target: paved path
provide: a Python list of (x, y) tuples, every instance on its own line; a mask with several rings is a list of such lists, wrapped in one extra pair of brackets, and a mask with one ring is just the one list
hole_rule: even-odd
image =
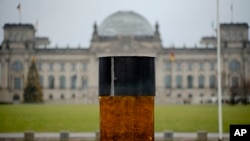
[[(78, 133), (70, 133), (70, 137), (75, 138), (95, 138), (95, 133), (93, 132), (80, 132)], [(41, 133), (37, 132), (39, 133), (35, 133), (35, 137), (38, 138), (59, 138), (60, 134), (61, 133)], [(0, 138), (22, 138), (24, 137), (24, 133), (0, 133)], [(179, 132), (173, 134), (174, 138), (195, 138), (197, 137), (197, 133), (177, 133)], [(207, 134), (208, 138), (217, 138), (219, 137), (218, 133), (209, 133)], [(155, 138), (163, 138), (163, 132), (158, 132), (156, 133), (155, 134)], [(229, 133), (224, 133), (223, 136), (223, 138), (229, 138)]]

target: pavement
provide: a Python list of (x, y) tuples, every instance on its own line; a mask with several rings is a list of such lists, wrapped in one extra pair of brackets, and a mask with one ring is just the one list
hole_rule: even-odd
[[(71, 133), (70, 131), (70, 137), (73, 138), (95, 138), (96, 134), (95, 132), (79, 132), (75, 133), (73, 132)], [(35, 131), (35, 138), (58, 138), (60, 137), (60, 133), (36, 133)], [(174, 138), (195, 138), (197, 137), (197, 133), (193, 132), (191, 133), (179, 133), (177, 132), (173, 134)], [(0, 138), (22, 138), (24, 137), (24, 133), (0, 133)], [(207, 133), (208, 138), (218, 138), (219, 136), (219, 134), (217, 133)], [(156, 132), (155, 134), (155, 138), (163, 138), (164, 134), (164, 132)], [(223, 136), (223, 138), (229, 138), (229, 133), (224, 133)]]

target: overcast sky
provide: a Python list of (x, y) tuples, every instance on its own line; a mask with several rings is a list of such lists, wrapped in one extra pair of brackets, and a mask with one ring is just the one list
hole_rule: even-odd
[[(17, 8), (17, 4), (21, 3), (21, 23), (28, 23), (35, 24), (38, 20), (38, 27), (37, 36), (48, 36), (51, 42), (50, 46), (54, 46), (57, 44), (59, 47), (68, 45), (74, 47), (80, 45), (84, 47), (89, 47), (91, 36), (93, 29), (93, 23), (96, 21), (98, 25), (108, 16), (113, 13), (119, 11), (133, 11), (139, 13), (144, 17), (154, 26), (156, 21), (159, 22), (162, 41), (164, 46), (168, 46), (173, 45), (182, 47), (183, 45), (190, 46), (199, 45), (200, 38), (203, 36), (211, 36), (215, 34), (212, 28), (212, 22), (215, 27), (216, 25), (216, 0), (0, 0), (0, 26), (3, 27), (5, 23), (19, 23), (19, 16)], [(250, 26), (250, 0), (220, 0), (220, 21), (223, 23), (230, 23), (233, 16), (233, 22), (241, 23), (246, 21)], [(0, 31), (0, 39), (2, 42), (3, 36), (3, 30)], [(232, 17), (231, 6), (233, 3), (233, 15)]]

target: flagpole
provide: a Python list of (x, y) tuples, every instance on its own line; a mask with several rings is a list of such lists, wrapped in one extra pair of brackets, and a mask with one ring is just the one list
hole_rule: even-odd
[(21, 3), (19, 3), (17, 7), (17, 8), (19, 15), (19, 24), (21, 24)]
[(21, 24), (21, 11), (19, 9), (19, 24)]
[(231, 8), (231, 23), (233, 23), (233, 3), (232, 1)]
[(221, 62), (220, 57), (221, 53), (220, 36), (220, 29), (219, 12), (219, 0), (217, 0), (217, 71), (218, 77), (217, 75), (218, 83), (218, 123), (219, 137), (219, 141), (222, 141), (222, 131), (223, 133), (222, 128), (222, 101), (221, 94), (222, 96), (221, 92), (222, 94), (221, 87)]

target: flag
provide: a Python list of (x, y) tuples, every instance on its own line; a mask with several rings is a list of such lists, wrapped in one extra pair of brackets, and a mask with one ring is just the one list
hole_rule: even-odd
[(21, 3), (19, 3), (17, 7), (17, 9), (20, 13), (21, 9)]
[(170, 51), (169, 58), (172, 62), (174, 61), (175, 57), (173, 51)]

